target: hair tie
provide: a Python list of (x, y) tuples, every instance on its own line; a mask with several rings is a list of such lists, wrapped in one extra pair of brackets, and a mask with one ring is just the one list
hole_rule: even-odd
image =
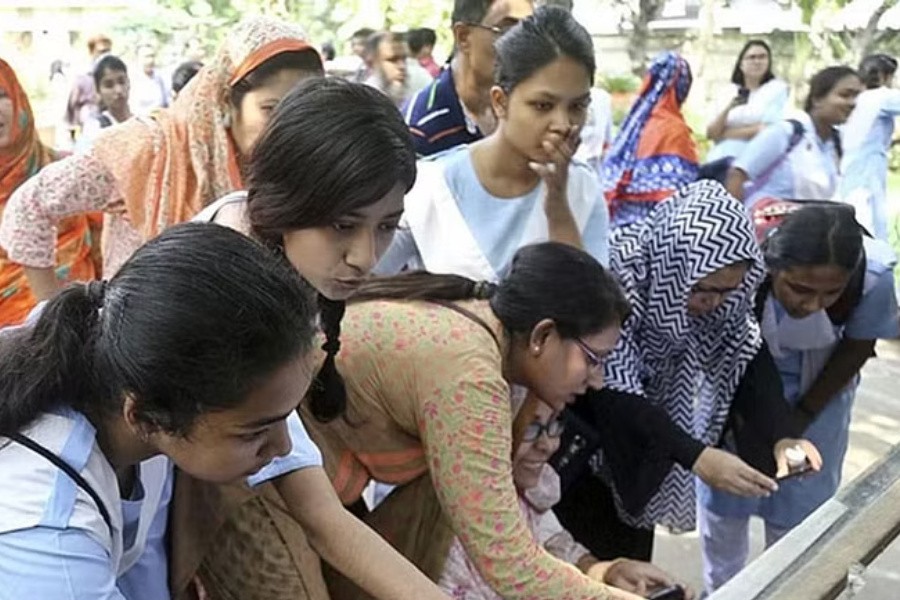
[(490, 299), (495, 293), (497, 286), (490, 282), (481, 280), (474, 284), (472, 294), (475, 299), (483, 300)]
[(87, 296), (92, 305), (99, 309), (104, 305), (108, 282), (105, 280), (96, 280), (88, 283), (87, 286)]
[(341, 345), (340, 340), (338, 339), (327, 338), (325, 342), (321, 347), (322, 350), (326, 352), (328, 356), (335, 356), (340, 351)]

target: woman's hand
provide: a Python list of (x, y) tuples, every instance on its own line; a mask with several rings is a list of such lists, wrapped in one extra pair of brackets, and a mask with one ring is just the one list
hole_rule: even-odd
[[(618, 559), (610, 563), (599, 563), (587, 571), (588, 576), (599, 580), (607, 584), (639, 595), (643, 597), (658, 590), (678, 584), (685, 588), (685, 600), (692, 600), (695, 596), (694, 591), (676, 581), (666, 573), (650, 563), (627, 559)], [(593, 569), (599, 578), (592, 574)]]
[(750, 466), (734, 454), (708, 446), (700, 455), (694, 464), (692, 471), (706, 483), (716, 489), (741, 496), (750, 497), (760, 497), (767, 496), (779, 489), (776, 481), (766, 476)]
[(534, 162), (529, 163), (529, 167), (542, 178), (547, 188), (547, 194), (546, 201), (548, 206), (554, 203), (561, 203), (568, 207), (567, 196), (568, 174), (568, 167), (580, 143), (580, 126), (569, 126), (565, 133), (554, 132), (548, 135), (542, 145), (549, 158), (549, 162), (544, 163)]
[(776, 478), (780, 478), (790, 474), (790, 470), (786, 453), (788, 449), (795, 447), (802, 449), (806, 456), (813, 471), (817, 472), (821, 470), (823, 464), (823, 460), (817, 448), (810, 441), (803, 439), (795, 439), (785, 438), (776, 443), (774, 449), (774, 454), (777, 466), (777, 471)]
[(583, 248), (583, 240), (569, 205), (568, 188), (569, 165), (580, 142), (580, 126), (570, 126), (565, 134), (553, 133), (542, 143), (550, 161), (546, 163), (530, 162), (529, 167), (540, 176), (546, 186), (544, 208), (547, 219), (549, 240), (567, 244), (579, 248)]

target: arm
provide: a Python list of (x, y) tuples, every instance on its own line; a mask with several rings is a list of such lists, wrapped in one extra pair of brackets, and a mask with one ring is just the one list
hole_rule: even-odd
[(65, 217), (86, 212), (109, 210), (121, 198), (112, 176), (101, 162), (88, 154), (69, 157), (49, 165), (18, 188), (9, 199), (0, 226), (0, 243), (7, 252), (10, 261), (24, 265), (32, 288), (38, 300), (44, 300), (57, 289), (58, 284), (53, 270), (56, 264), (56, 224)]
[(727, 139), (750, 140), (754, 138), (758, 134), (767, 126), (763, 122), (753, 124), (735, 127), (726, 128), (722, 133), (719, 139)]
[(888, 268), (863, 296), (847, 321), (843, 338), (838, 344), (817, 378), (801, 398), (797, 409), (811, 419), (825, 408), (830, 401), (853, 380), (869, 358), (873, 357), (876, 339), (896, 338), (900, 332), (900, 324), (898, 324), (898, 309), (893, 272)]
[(56, 600), (76, 600), (87, 598), (94, 600), (127, 600), (116, 584), (116, 574), (111, 567), (109, 553), (101, 544), (84, 530), (37, 527), (0, 535), (0, 564), (2, 568), (3, 589), (0, 593), (5, 598), (52, 598)]
[(291, 515), (300, 523), (307, 535), (311, 546), (323, 559), (373, 596), (381, 600), (434, 600), (447, 598), (441, 590), (372, 530), (348, 512), (341, 504), (324, 470), (319, 467), (311, 467), (290, 473), (274, 481), (275, 486), (289, 508)]
[(442, 370), (429, 377), (421, 377), (416, 389), (419, 405), (417, 417), (436, 493), (453, 529), (470, 559), (490, 587), (499, 595), (510, 600), (533, 598), (551, 600), (619, 597), (616, 592), (585, 577), (573, 567), (554, 558), (536, 542), (523, 519), (511, 475), (511, 413), (508, 387), (500, 376), (499, 358), (469, 345), (456, 356), (444, 357)]
[(731, 167), (728, 172), (725, 186), (727, 191), (738, 200), (743, 201), (744, 199), (744, 186), (749, 180), (749, 176), (741, 169), (735, 167)]
[(550, 162), (545, 164), (533, 163), (528, 164), (542, 179), (546, 187), (544, 206), (545, 213), (548, 223), (548, 240), (568, 244), (579, 249), (583, 247), (582, 237), (568, 201), (568, 184), (570, 164), (578, 145), (579, 133), (578, 128), (571, 128), (564, 138), (554, 133), (544, 140), (544, 148), (550, 158)]
[(787, 122), (780, 122), (768, 127), (752, 139), (737, 158), (728, 173), (725, 188), (738, 200), (745, 200), (745, 184), (751, 181), (755, 182), (761, 178), (766, 179), (771, 173), (786, 156), (794, 128)]
[(841, 340), (824, 367), (820, 375), (799, 401), (798, 408), (813, 417), (823, 410), (828, 403), (845, 387), (849, 384), (868, 360), (875, 355), (874, 350), (876, 340), (859, 340), (846, 338)]
[(715, 142), (720, 142), (727, 127), (727, 118), (730, 111), (737, 105), (736, 102), (737, 98), (734, 98), (709, 124), (706, 131), (706, 137)]

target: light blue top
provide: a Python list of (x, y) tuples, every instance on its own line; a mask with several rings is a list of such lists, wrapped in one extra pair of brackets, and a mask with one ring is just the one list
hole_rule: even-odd
[[(444, 177), (463, 217), (483, 253), (498, 276), (505, 276), (514, 254), (527, 242), (523, 242), (524, 231), (537, 203), (543, 202), (544, 185), (539, 185), (527, 194), (513, 198), (501, 198), (494, 196), (484, 188), (476, 173), (469, 148), (461, 146), (425, 160), (439, 160), (444, 162)], [(421, 268), (423, 264), (412, 233), (406, 229), (400, 229), (375, 270), (380, 274), (394, 274), (405, 268)], [(582, 235), (585, 250), (604, 265), (608, 265), (609, 219), (605, 201), (601, 198), (596, 204), (586, 224)], [(569, 169), (581, 169), (594, 176), (591, 168), (581, 161), (573, 161)]]
[(809, 115), (805, 112), (790, 115), (804, 126), (804, 137), (791, 151), (787, 153), (794, 130), (792, 124), (786, 120), (771, 125), (753, 139), (735, 160), (734, 167), (746, 172), (750, 180), (745, 188), (744, 204), (750, 209), (760, 198), (769, 197), (781, 199), (812, 200), (831, 200), (837, 190), (839, 173), (837, 148), (832, 136), (824, 140), (816, 133)]
[[(849, 442), (849, 429), (853, 403), (858, 383), (858, 376), (842, 391), (837, 394), (816, 417), (803, 435), (819, 449), (823, 459), (823, 470), (818, 473), (781, 482), (777, 493), (765, 499), (742, 498), (712, 489), (698, 481), (698, 492), (701, 505), (718, 515), (735, 518), (747, 517), (754, 514), (781, 528), (791, 528), (797, 525), (836, 492), (840, 483), (844, 458)], [(893, 271), (891, 267), (867, 256), (867, 270), (876, 277), (863, 296), (843, 327), (835, 326), (835, 332), (841, 338), (864, 340), (891, 339), (900, 336), (900, 326)], [(785, 400), (793, 406), (801, 397), (801, 375), (806, 357), (805, 351), (789, 350), (775, 360), (784, 386)], [(782, 306), (775, 300), (776, 315), (780, 323), (786, 314)]]
[(886, 188), (888, 164), (888, 151), (892, 141), (895, 125), (894, 120), (900, 113), (900, 90), (883, 87), (862, 92), (857, 98), (856, 107), (842, 130), (844, 145), (844, 157), (842, 163), (843, 178), (840, 187), (840, 199), (855, 205), (861, 222), (878, 238), (888, 242), (889, 229)]
[[(61, 491), (72, 487), (66, 475), (60, 473), (46, 509), (46, 516), (40, 526), (0, 534), (0, 600), (21, 600), (26, 598), (64, 600), (169, 600), (167, 558), (165, 539), (173, 476), (170, 469), (159, 508), (150, 527), (144, 551), (137, 563), (117, 579), (115, 565), (110, 564), (110, 553), (85, 530), (68, 526), (74, 509), (75, 495)], [(262, 470), (248, 479), (249, 485), (257, 485), (295, 470), (322, 465), (321, 453), (309, 437), (298, 415), (293, 412), (287, 423), (293, 446), (290, 453), (276, 459)], [(131, 499), (121, 501), (124, 547), (126, 551), (135, 541), (144, 493), (139, 478)], [(94, 437), (79, 434), (84, 428), (76, 427), (66, 442), (62, 458), (71, 464), (82, 464), (94, 445)], [(4, 493), (9, 493), (8, 484), (3, 483)]]
[[(747, 103), (730, 109), (726, 121), (726, 128), (749, 126), (761, 123), (769, 125), (777, 122), (783, 118), (789, 95), (789, 88), (785, 82), (779, 79), (773, 79), (750, 93)], [(727, 157), (738, 157), (743, 151), (751, 140), (733, 139), (723, 139), (710, 150), (706, 158), (708, 162)], [(726, 102), (730, 103), (738, 91), (732, 87)]]

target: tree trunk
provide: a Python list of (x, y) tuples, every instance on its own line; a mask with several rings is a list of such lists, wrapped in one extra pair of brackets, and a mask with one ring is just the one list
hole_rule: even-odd
[(632, 29), (628, 45), (628, 54), (632, 67), (632, 71), (635, 75), (642, 76), (646, 68), (648, 60), (648, 49), (650, 34), (649, 23), (658, 17), (664, 5), (664, 0), (638, 0), (637, 10), (632, 11)]
[(880, 20), (885, 13), (896, 5), (898, 0), (883, 0), (872, 14), (868, 20), (865, 28), (855, 37), (855, 41), (853, 45), (853, 52), (857, 62), (862, 60), (866, 56), (871, 53), (876, 41), (877, 27)]

